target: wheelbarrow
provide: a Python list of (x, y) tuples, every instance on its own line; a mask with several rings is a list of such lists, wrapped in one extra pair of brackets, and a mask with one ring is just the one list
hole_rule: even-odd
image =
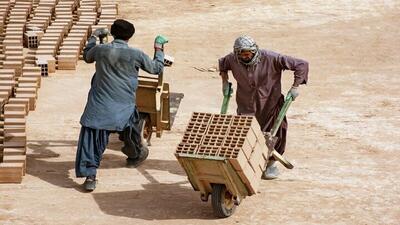
[[(213, 210), (215, 215), (220, 218), (225, 218), (232, 215), (245, 197), (255, 194), (255, 190), (250, 190), (245, 184), (241, 176), (233, 167), (228, 158), (215, 156), (205, 156), (190, 154), (184, 154), (180, 153), (176, 155), (179, 162), (184, 169), (188, 176), (188, 179), (195, 191), (199, 191), (200, 193), (201, 200), (207, 202), (210, 195)], [(280, 162), (287, 168), (292, 169), (293, 165), (278, 153), (274, 148), (276, 140), (276, 133), (292, 101), (292, 97), (289, 93), (285, 98), (285, 102), (273, 127), (270, 132), (264, 133), (265, 141), (268, 147), (268, 153), (267, 162), (271, 155)], [(226, 114), (230, 98), (233, 91), (231, 82), (229, 84), (229, 89), (224, 94), (224, 98), (221, 110), (221, 114)], [(261, 175), (260, 177), (254, 177), (257, 179), (261, 179)]]
[[(162, 73), (157, 76), (151, 75), (139, 75), (138, 80), (138, 87), (136, 93), (136, 104), (140, 115), (139, 128), (141, 135), (142, 143), (147, 146), (151, 146), (151, 139), (154, 132), (159, 139), (161, 137), (164, 130), (171, 130), (170, 115), (170, 98), (169, 83), (164, 82), (164, 74)], [(173, 63), (173, 57), (165, 55), (164, 62), (164, 66), (171, 66)], [(120, 132), (119, 139), (123, 142), (123, 136)]]

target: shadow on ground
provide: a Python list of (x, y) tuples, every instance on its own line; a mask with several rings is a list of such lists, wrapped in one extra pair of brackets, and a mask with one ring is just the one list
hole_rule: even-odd
[(214, 219), (212, 209), (210, 204), (201, 201), (199, 193), (193, 191), (192, 187), (184, 187), (179, 183), (169, 184), (151, 183), (143, 185), (143, 190), (105, 193), (94, 193), (93, 195), (95, 200), (103, 212), (110, 215), (123, 217), (136, 218), (147, 220), (159, 220), (182, 219)]
[[(28, 148), (32, 150), (32, 154), (28, 154), (27, 161), (27, 173), (40, 179), (57, 186), (65, 188), (74, 188), (80, 191), (82, 187), (70, 177), (70, 170), (74, 170), (75, 166), (75, 161), (57, 161), (60, 155), (52, 150), (55, 148), (76, 147), (76, 141), (64, 141), (56, 140), (52, 141), (48, 140), (36, 141), (29, 141)], [(138, 169), (139, 171), (143, 171), (142, 174), (146, 174), (145, 170), (158, 170), (167, 171), (174, 174), (180, 175), (184, 175), (184, 173), (180, 167), (178, 162), (174, 160), (169, 160), (147, 159)], [(99, 169), (107, 169), (124, 168), (126, 164), (126, 156), (107, 153), (108, 148), (103, 156), (103, 159)]]
[(172, 92), (171, 94), (170, 92), (170, 119), (171, 127), (172, 129), (176, 116), (177, 113), (181, 102), (184, 96), (184, 94), (182, 93), (176, 93)]

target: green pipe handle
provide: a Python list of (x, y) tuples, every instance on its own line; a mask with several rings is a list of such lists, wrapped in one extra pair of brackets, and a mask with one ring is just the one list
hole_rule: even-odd
[(228, 109), (229, 101), (233, 92), (232, 84), (233, 83), (229, 82), (228, 83), (229, 88), (226, 90), (225, 90), (223, 102), (221, 109), (221, 110), (220, 114), (226, 114)]
[(286, 96), (284, 104), (281, 109), (279, 113), (278, 117), (273, 126), (270, 132), (272, 137), (276, 136), (276, 134), (286, 114), (289, 107), (293, 100), (293, 98), (290, 92)]

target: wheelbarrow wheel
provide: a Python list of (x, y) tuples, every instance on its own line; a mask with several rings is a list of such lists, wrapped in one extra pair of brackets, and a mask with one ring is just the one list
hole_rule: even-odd
[(212, 197), (212, 204), (213, 210), (216, 216), (220, 218), (226, 218), (230, 216), (235, 212), (237, 205), (235, 204), (234, 197), (226, 188), (225, 185), (221, 184), (215, 184), (214, 186), (213, 184)]
[(147, 146), (151, 146), (151, 142), (150, 142), (152, 134), (152, 129), (150, 121), (150, 118), (148, 114), (140, 114), (141, 120), (140, 118), (139, 124), (141, 135), (142, 143)]

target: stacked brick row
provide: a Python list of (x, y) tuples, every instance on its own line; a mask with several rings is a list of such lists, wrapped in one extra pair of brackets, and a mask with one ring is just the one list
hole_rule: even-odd
[(63, 70), (75, 70), (78, 61), (87, 39), (92, 26), (97, 23), (97, 17), (98, 1), (94, 0), (81, 0), (79, 6), (76, 10), (77, 14), (77, 21), (72, 27), (70, 32), (64, 41), (58, 56), (57, 55), (58, 69)]
[(81, 54), (86, 42), (88, 37), (95, 29), (100, 28), (106, 28), (110, 29), (111, 25), (117, 16), (118, 11), (116, 4), (110, 4), (100, 5), (100, 1), (96, 0), (82, 0), (79, 7), (77, 9), (77, 16), (78, 18), (76, 24), (72, 27), (70, 32), (62, 45), (65, 50), (60, 51), (58, 58), (58, 69), (72, 70), (76, 68), (77, 62), (81, 58)]
[(2, 60), (6, 60), (2, 64), (2, 68), (0, 68), (0, 95), (1, 101), (0, 142), (0, 183), (17, 183), (21, 182), (26, 170), (26, 120), (29, 110), (34, 110), (36, 105), (37, 93), (40, 83), (41, 68), (28, 64), (33, 62), (24, 58), (23, 47), (23, 40), (25, 28), (25, 23), (29, 18), (29, 13), (33, 10), (32, 1), (26, 1), (18, 0), (14, 3), (10, 3), (7, 8), (8, 13), (6, 18), (2, 35), (7, 36), (2, 43), (1, 51), (4, 56)]
[[(3, 157), (0, 164), (0, 183), (6, 182), (7, 183), (13, 182), (18, 183), (22, 181), (22, 177), (25, 173), (26, 167), (26, 117), (30, 110), (35, 110), (37, 95), (38, 86), (39, 88), (38, 78), (40, 79), (40, 67), (34, 67), (24, 66), (22, 74), (27, 76), (16, 77), (14, 69), (0, 69), (0, 93), (2, 101), (2, 105), (1, 110), (2, 112), (0, 124), (0, 133), (1, 139), (0, 152), (2, 152)], [(35, 74), (35, 77), (29, 77)]]
[[(3, 68), (8, 69), (15, 69), (16, 76), (20, 76), (22, 72), (22, 68), (24, 64), (23, 49), (23, 35), (25, 27), (26, 20), (32, 7), (32, 3), (28, 1), (16, 1), (10, 8), (9, 12), (6, 19), (5, 37), (2, 43), (3, 45), (3, 51), (4, 57)], [(13, 23), (9, 23), (10, 20)]]
[(248, 116), (220, 115), (221, 114), (200, 113), (194, 112), (184, 134), (182, 141), (178, 146), (176, 152), (176, 157), (193, 155), (202, 156), (206, 158), (221, 157), (227, 159), (239, 176), (251, 194), (256, 193), (261, 178), (262, 172), (265, 168), (268, 158), (268, 149), (265, 143), (265, 139), (258, 123), (254, 117)]
[(98, 22), (97, 25), (93, 26), (92, 27), (92, 32), (97, 29), (100, 28), (105, 28), (109, 30), (110, 31), (111, 30), (111, 26), (117, 17), (118, 13), (118, 5), (114, 3), (109, 3), (105, 4), (101, 4), (101, 6), (98, 10), (99, 14), (98, 18)]
[(107, 27), (110, 31), (111, 26), (113, 22), (117, 17), (118, 13), (118, 8), (117, 4), (110, 4), (112, 3), (104, 4), (102, 3), (100, 8), (99, 9), (100, 17), (99, 15), (99, 20), (97, 26), (100, 27)]
[[(72, 10), (71, 4), (67, 4), (61, 3), (61, 0), (57, 5), (56, 1), (52, 1), (45, 5), (49, 7), (51, 12), (54, 12), (50, 16), (51, 19), (49, 24), (47, 27), (43, 36), (40, 40), (36, 53), (36, 64), (42, 68), (41, 73), (42, 76), (48, 76), (48, 73), (52, 73), (55, 72), (56, 66), (56, 60), (55, 58), (65, 35), (69, 32), (69, 30), (72, 25), (72, 13), (63, 14), (63, 8), (67, 9)], [(40, 1), (38, 8), (41, 6), (42, 1)], [(56, 16), (53, 21), (54, 15)]]
[(8, 20), (8, 15), (10, 11), (11, 7), (11, 3), (7, 2), (0, 1), (0, 66), (3, 66), (4, 58), (5, 58), (4, 53), (5, 50), (4, 49), (3, 40), (4, 42), (5, 34), (6, 24)]
[(26, 167), (26, 117), (29, 111), (29, 99), (13, 97), (9, 98), (3, 109), (4, 111), (3, 120), (1, 124), (3, 136), (3, 165), (10, 164), (10, 163), (16, 165), (11, 173), (9, 168), (6, 170), (0, 171), (0, 173), (3, 173), (3, 176), (0, 175), (0, 182), (14, 182), (18, 183), (22, 181), (22, 176), (25, 175)]
[[(74, 59), (74, 69), (88, 36), (99, 20), (100, 1), (96, 0), (17, 0), (5, 2), (0, 0), (0, 123), (0, 183), (21, 183), (26, 167), (26, 117), (30, 111), (35, 109), (42, 76), (55, 71), (56, 67), (56, 57), (70, 53)], [(117, 9), (114, 3), (103, 7), (103, 18), (101, 26), (111, 26), (111, 18), (116, 18)], [(29, 49), (24, 51), (24, 46)]]
[(31, 20), (27, 23), (27, 30), (32, 29), (39, 29), (43, 31), (46, 31), (47, 27), (49, 26), (51, 22), (52, 16), (53, 15), (56, 3), (57, 0), (40, 0), (38, 5), (37, 6), (34, 10), (33, 16)]
[(41, 1), (33, 4), (33, 14), (32, 12), (26, 26), (26, 31), (24, 35), (25, 42), (25, 46), (29, 48), (37, 48), (44, 33), (51, 22), (55, 4), (57, 0), (49, 0), (45, 1)]
[(23, 51), (23, 39), (25, 30), (25, 26), (33, 7), (32, 1), (28, 0), (17, 0), (14, 2), (7, 2), (7, 4), (0, 4), (0, 9), (6, 16), (3, 25), (0, 42), (1, 46), (1, 55), (0, 59), (1, 63), (0, 72), (0, 101), (1, 105), (0, 126), (0, 183), (17, 183), (21, 182), (26, 168), (26, 118), (29, 110), (34, 110), (37, 96), (37, 90), (40, 84), (40, 68), (26, 63)]
[(111, 30), (111, 26), (114, 21), (117, 17), (118, 11), (118, 5), (114, 3), (110, 3), (106, 4), (101, 4), (101, 7), (98, 8), (98, 12), (99, 16), (98, 15), (98, 20), (97, 24), (91, 27), (91, 32), (93, 32), (97, 29), (100, 28), (105, 28), (109, 30), (110, 31)]

